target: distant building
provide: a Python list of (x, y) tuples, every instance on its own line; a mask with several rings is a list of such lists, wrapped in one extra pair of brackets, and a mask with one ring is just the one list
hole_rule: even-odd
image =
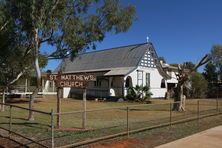
[[(15, 84), (9, 86), (8, 93), (8, 95), (11, 95), (17, 97), (21, 96), (25, 97), (26, 95), (30, 95), (36, 88), (37, 83), (36, 81), (36, 77), (34, 76), (34, 72), (29, 76), (22, 76), (19, 80), (15, 82)], [(41, 86), (39, 90), (39, 95), (56, 95), (56, 89), (55, 82), (51, 81), (47, 81), (45, 78), (47, 75), (47, 73), (42, 73)]]
[[(128, 88), (136, 85), (149, 86), (152, 93), (152, 98), (160, 98), (164, 97), (168, 91), (176, 86), (177, 82), (176, 75), (175, 77), (176, 68), (160, 62), (157, 55), (152, 43), (144, 43), (142, 44), (130, 45), (126, 46), (92, 52), (82, 54), (78, 55), (72, 62), (68, 58), (63, 60), (59, 66), (57, 67), (56, 71), (62, 70), (63, 73), (91, 73), (95, 74), (97, 78), (97, 82), (89, 82), (87, 89), (87, 95), (95, 97), (126, 97)], [(81, 94), (83, 90), (79, 89), (63, 88), (63, 98), (71, 97), (77, 94)], [(51, 87), (49, 87), (49, 83), (53, 82), (44, 82), (44, 92), (50, 92)], [(54, 87), (54, 84), (50, 85)]]

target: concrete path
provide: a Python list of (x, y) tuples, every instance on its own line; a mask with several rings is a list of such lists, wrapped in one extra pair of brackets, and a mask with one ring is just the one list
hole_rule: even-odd
[(217, 126), (219, 127), (212, 128), (202, 132), (186, 137), (169, 143), (162, 145), (161, 145), (155, 148), (222, 148), (222, 126)]

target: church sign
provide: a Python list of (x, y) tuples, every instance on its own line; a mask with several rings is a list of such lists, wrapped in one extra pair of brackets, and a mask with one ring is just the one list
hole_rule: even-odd
[(51, 81), (55, 81), (55, 82), (58, 88), (59, 87), (64, 87), (81, 88), (86, 88), (87, 84), (87, 82), (92, 81), (96, 81), (96, 76), (91, 74), (49, 74), (48, 76), (47, 74), (47, 79)]

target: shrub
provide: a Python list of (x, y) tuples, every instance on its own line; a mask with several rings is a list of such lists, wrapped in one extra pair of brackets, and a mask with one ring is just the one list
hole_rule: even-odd
[(135, 87), (131, 87), (128, 89), (127, 98), (127, 99), (140, 102), (143, 102), (150, 98), (152, 94), (149, 89), (149, 87), (145, 86), (141, 86), (137, 85)]

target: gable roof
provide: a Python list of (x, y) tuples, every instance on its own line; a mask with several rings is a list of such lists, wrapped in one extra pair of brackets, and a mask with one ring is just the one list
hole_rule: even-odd
[(64, 59), (63, 61), (59, 67), (59, 70), (62, 66), (62, 70), (65, 72), (85, 71), (102, 69), (116, 68), (123, 67), (136, 67), (147, 49), (149, 48), (150, 44), (148, 43), (142, 43), (144, 44), (140, 44), (125, 46), (103, 50), (92, 52), (82, 54), (78, 55), (72, 62), (69, 58)]
[[(141, 44), (137, 44), (125, 46), (114, 48), (103, 50), (92, 52), (82, 54), (78, 55), (72, 62), (69, 58), (64, 59), (60, 65), (59, 65), (55, 71), (60, 71), (58, 70), (62, 69), (63, 73), (74, 73), (85, 72), (106, 71), (110, 71), (104, 75), (107, 75), (105, 76), (112, 75), (126, 75), (137, 67), (147, 50), (150, 49), (154, 50), (152, 43), (143, 43)], [(158, 66), (157, 66), (157, 68), (163, 68)]]

